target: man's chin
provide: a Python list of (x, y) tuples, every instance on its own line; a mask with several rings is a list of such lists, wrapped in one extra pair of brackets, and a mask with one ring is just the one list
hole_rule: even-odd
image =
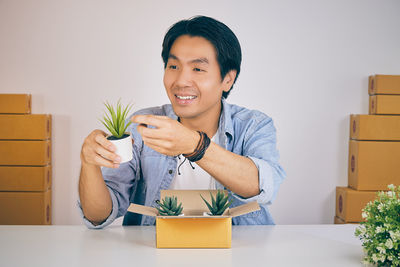
[(184, 108), (176, 107), (172, 106), (175, 114), (180, 118), (186, 119), (190, 119), (196, 117), (196, 113), (191, 110), (185, 110)]

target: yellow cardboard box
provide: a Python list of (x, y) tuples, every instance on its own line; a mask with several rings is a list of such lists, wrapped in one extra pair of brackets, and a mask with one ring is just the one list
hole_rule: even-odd
[(363, 221), (362, 214), (362, 210), (368, 203), (376, 198), (376, 191), (359, 191), (352, 189), (348, 187), (336, 187), (336, 216), (338, 217), (345, 223), (353, 222), (354, 223)]
[(29, 94), (0, 94), (0, 113), (13, 114), (30, 114), (31, 112), (31, 95)]
[(370, 95), (381, 94), (399, 94), (400, 96), (400, 75), (371, 75), (373, 76), (369, 76), (369, 93)]
[(51, 224), (51, 190), (44, 192), (0, 192), (0, 224), (11, 225), (47, 225)]
[(37, 141), (10, 141), (0, 140), (0, 165), (9, 165), (16, 166), (14, 165), (27, 166), (45, 166), (50, 164), (51, 158), (51, 140)]
[(358, 190), (387, 190), (388, 184), (400, 185), (400, 142), (392, 141), (362, 141), (350, 140), (349, 145), (348, 185), (352, 188)]
[(0, 166), (0, 191), (26, 191), (35, 192), (46, 191), (51, 188), (51, 165), (45, 166)]
[(260, 209), (258, 202), (252, 202), (226, 210), (222, 216), (205, 216), (204, 213), (209, 211), (206, 205), (200, 196), (200, 193), (207, 201), (211, 201), (210, 192), (215, 196), (217, 190), (161, 190), (161, 200), (167, 196), (177, 196), (178, 202), (182, 202), (183, 208), (183, 216), (160, 216), (156, 208), (133, 204), (129, 206), (128, 211), (145, 215), (156, 217), (156, 248), (231, 248), (232, 217), (238, 216), (252, 212)]
[(352, 114), (350, 117), (350, 138), (357, 140), (365, 140), (400, 141), (400, 116), (396, 116), (366, 115), (356, 115)]
[(370, 96), (369, 103), (369, 114), (372, 115), (400, 115), (400, 95), (372, 95), (374, 96)]
[(47, 114), (39, 114), (17, 115), (0, 114), (0, 139), (17, 140), (45, 140), (51, 138), (51, 115)]

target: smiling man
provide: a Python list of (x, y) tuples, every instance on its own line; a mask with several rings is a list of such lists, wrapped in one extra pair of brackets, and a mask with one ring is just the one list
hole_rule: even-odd
[(209, 17), (199, 16), (178, 22), (171, 27), (164, 38), (162, 53), (165, 68), (164, 77), (164, 85), (171, 104), (137, 111), (130, 119), (133, 123), (129, 129), (133, 138), (133, 158), (129, 163), (120, 164), (113, 145), (105, 138), (106, 134), (99, 130), (94, 130), (84, 141), (81, 152), (81, 171), (79, 184), (80, 206), (85, 223), (89, 228), (101, 228), (108, 225), (119, 216), (124, 216), (123, 225), (152, 225), (156, 222), (153, 217), (125, 212), (131, 202), (154, 207), (162, 189), (228, 189), (234, 198), (233, 206), (256, 200), (260, 204), (261, 210), (233, 218), (233, 224), (275, 224), (267, 208), (275, 198), (279, 187), (286, 174), (279, 164), (279, 154), (276, 148), (276, 132), (271, 118), (260, 112), (229, 104), (225, 100), (229, 94), (240, 72), (241, 56), (241, 48), (236, 36), (226, 25)]

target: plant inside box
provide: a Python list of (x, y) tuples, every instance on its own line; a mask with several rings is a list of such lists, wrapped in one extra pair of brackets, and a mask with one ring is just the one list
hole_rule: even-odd
[(215, 198), (211, 193), (210, 191), (211, 201), (211, 205), (207, 200), (206, 201), (200, 193), (200, 195), (203, 200), (207, 206), (211, 214), (209, 214), (215, 216), (222, 215), (227, 208), (232, 204), (233, 200), (234, 199), (229, 199), (229, 194), (225, 194), (223, 190), (218, 190)]
[(158, 210), (160, 215), (165, 216), (177, 216), (181, 215), (183, 209), (182, 204), (183, 203), (178, 203), (177, 197), (173, 196), (172, 197), (166, 196), (162, 201), (156, 200), (156, 203), (160, 206), (156, 209)]
[(106, 138), (111, 141), (116, 147), (115, 153), (121, 157), (121, 163), (123, 163), (132, 160), (132, 140), (129, 132), (126, 131), (131, 122), (126, 122), (127, 116), (132, 106), (130, 105), (123, 107), (119, 99), (115, 108), (107, 102), (103, 103), (106, 107), (108, 112), (104, 112), (103, 119), (99, 121), (101, 121), (111, 134)]
[(366, 255), (364, 259), (364, 264), (374, 264), (378, 266), (400, 266), (400, 186), (388, 185), (389, 191), (385, 192), (377, 192), (377, 198), (373, 201), (369, 202), (363, 210), (362, 217), (366, 220), (355, 230), (355, 235), (358, 236), (363, 243), (364, 251)]

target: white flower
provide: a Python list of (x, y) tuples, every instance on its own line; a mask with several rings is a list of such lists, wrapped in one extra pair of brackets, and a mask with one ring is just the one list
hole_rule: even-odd
[(390, 184), (389, 186), (388, 184), (388, 188), (391, 190), (394, 190), (395, 188), (394, 184)]
[(381, 254), (382, 254), (386, 253), (386, 249), (382, 246), (378, 246), (377, 249)]
[(384, 207), (384, 204), (382, 203), (380, 203), (377, 208), (378, 208), (379, 211), (382, 212)]
[(394, 242), (395, 241), (400, 240), (400, 232), (399, 230), (395, 231), (397, 232), (389, 231), (390, 236)]
[(366, 229), (363, 227), (360, 229), (361, 235), (364, 235), (366, 233)]
[(385, 245), (388, 249), (392, 249), (393, 247), (393, 243), (392, 239), (388, 239), (385, 243)]
[(390, 191), (388, 191), (387, 194), (389, 197), (393, 197), (394, 196), (394, 192)]
[(393, 256), (391, 255), (389, 255), (388, 258), (389, 261), (392, 261), (393, 260)]
[(383, 228), (380, 226), (379, 225), (376, 229), (376, 233), (380, 233), (384, 232)]
[(381, 260), (379, 261), (384, 262), (386, 257), (384, 254), (382, 254), (380, 255), (378, 260)]
[(372, 260), (376, 263), (378, 262), (378, 259), (377, 254), (373, 254), (372, 256)]
[(368, 217), (368, 216), (367, 212), (362, 212), (362, 218), (365, 219)]

